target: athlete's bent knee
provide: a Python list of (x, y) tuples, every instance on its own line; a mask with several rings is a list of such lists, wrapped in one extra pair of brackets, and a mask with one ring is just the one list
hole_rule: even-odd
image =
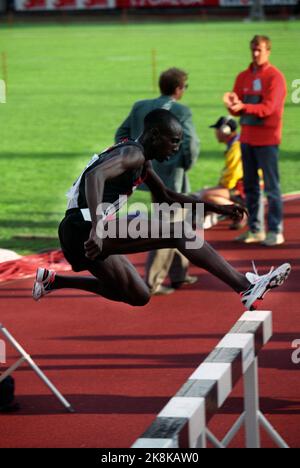
[(149, 291), (142, 291), (144, 292), (139, 292), (132, 298), (130, 298), (130, 302), (129, 300), (130, 305), (138, 307), (144, 306), (148, 304), (150, 300), (151, 296)]

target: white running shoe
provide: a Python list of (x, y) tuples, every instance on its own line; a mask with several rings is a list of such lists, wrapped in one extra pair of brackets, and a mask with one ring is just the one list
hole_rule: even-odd
[(56, 272), (52, 270), (49, 270), (45, 268), (38, 268), (36, 274), (36, 278), (33, 286), (32, 295), (34, 300), (37, 301), (54, 290), (52, 286), (55, 279)]
[(253, 261), (253, 265), (254, 273), (246, 273), (246, 277), (251, 284), (251, 286), (245, 291), (241, 293), (241, 300), (246, 309), (251, 311), (256, 310), (259, 306), (258, 301), (263, 299), (267, 292), (272, 289), (281, 286), (288, 277), (291, 271), (291, 265), (288, 263), (283, 264), (277, 268), (272, 267), (269, 273), (260, 276), (257, 271), (257, 270)]

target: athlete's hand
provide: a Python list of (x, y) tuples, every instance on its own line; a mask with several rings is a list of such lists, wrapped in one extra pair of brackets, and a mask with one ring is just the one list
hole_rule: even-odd
[(248, 217), (248, 210), (239, 205), (221, 205), (220, 208), (219, 213), (223, 215), (228, 216), (235, 222), (239, 222), (242, 221), (245, 216)]
[(102, 253), (103, 243), (103, 239), (98, 236), (95, 229), (93, 228), (92, 228), (90, 233), (89, 238), (84, 244), (85, 251), (85, 255), (88, 259), (93, 260)]

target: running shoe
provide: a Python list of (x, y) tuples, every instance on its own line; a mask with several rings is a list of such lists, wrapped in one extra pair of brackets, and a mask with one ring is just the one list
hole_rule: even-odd
[(152, 292), (151, 293), (152, 296), (162, 296), (169, 295), (175, 292), (175, 289), (173, 288), (162, 285), (161, 285)]
[(196, 276), (187, 275), (183, 281), (173, 281), (171, 284), (172, 288), (176, 289), (176, 290), (181, 288), (182, 286), (191, 285), (192, 285), (198, 281), (198, 277)]
[(247, 244), (258, 243), (265, 241), (266, 235), (264, 231), (258, 232), (246, 231), (246, 232), (242, 234), (234, 239), (235, 241)]
[(278, 245), (282, 245), (285, 241), (284, 237), (282, 233), (270, 232), (267, 235), (266, 239), (262, 242), (262, 245), (269, 247), (277, 246)]
[(241, 293), (241, 300), (246, 309), (251, 311), (255, 310), (260, 306), (258, 301), (262, 300), (268, 291), (282, 285), (288, 277), (291, 271), (291, 265), (288, 263), (283, 264), (277, 268), (272, 267), (269, 273), (263, 275), (259, 275), (254, 263), (252, 261), (253, 265), (254, 273), (246, 273), (246, 277), (251, 284), (249, 288), (245, 291)]
[(49, 270), (45, 268), (38, 268), (36, 273), (36, 277), (33, 288), (32, 293), (33, 298), (36, 302), (37, 301), (54, 290), (53, 285), (55, 278), (56, 272), (52, 270)]

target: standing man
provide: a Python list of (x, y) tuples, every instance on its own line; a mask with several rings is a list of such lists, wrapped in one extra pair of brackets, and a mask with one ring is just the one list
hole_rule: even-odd
[[(153, 167), (155, 171), (163, 181), (167, 188), (178, 193), (186, 193), (190, 191), (187, 171), (192, 168), (198, 157), (200, 149), (200, 143), (192, 119), (192, 114), (189, 108), (177, 102), (183, 97), (185, 91), (188, 87), (187, 81), (188, 75), (185, 71), (177, 68), (171, 68), (161, 73), (159, 80), (160, 97), (153, 99), (142, 100), (135, 103), (129, 115), (117, 130), (114, 141), (119, 142), (126, 139), (131, 139), (135, 140), (142, 134), (144, 118), (152, 110), (161, 108), (171, 111), (179, 120), (183, 128), (183, 139), (180, 149), (169, 161), (163, 162), (153, 161)], [(149, 252), (146, 270), (146, 281), (150, 288), (152, 294), (169, 294), (184, 284), (190, 284), (196, 281), (196, 277), (187, 276), (189, 261), (173, 248)], [(166, 288), (162, 284), (168, 273), (171, 281), (172, 288)]]
[[(283, 228), (283, 209), (278, 168), (279, 146), (281, 142), (284, 103), (287, 92), (285, 79), (282, 73), (268, 61), (271, 51), (271, 41), (268, 36), (256, 35), (251, 41), (250, 46), (252, 57), (252, 62), (248, 69), (239, 74), (235, 82), (233, 93), (225, 93), (224, 101), (230, 113), (236, 116), (240, 116), (242, 152), (244, 175), (244, 181), (249, 219), (249, 231), (244, 235), (236, 239), (246, 243), (261, 242), (266, 246), (274, 246), (284, 243)], [(260, 194), (258, 169), (262, 169), (269, 208), (268, 217), (268, 230), (267, 235), (258, 215)]]

